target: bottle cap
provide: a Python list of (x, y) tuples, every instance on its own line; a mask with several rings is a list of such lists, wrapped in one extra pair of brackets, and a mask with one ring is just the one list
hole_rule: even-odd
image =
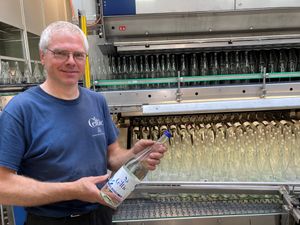
[(169, 138), (171, 138), (172, 135), (171, 134), (167, 129), (166, 132), (165, 130), (163, 134), (167, 136)]

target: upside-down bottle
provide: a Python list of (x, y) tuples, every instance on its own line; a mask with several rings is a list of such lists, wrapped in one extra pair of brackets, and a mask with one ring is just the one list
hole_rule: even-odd
[[(153, 150), (152, 146), (146, 148), (137, 154), (120, 168), (108, 181), (101, 190), (101, 194), (106, 203), (113, 208), (117, 208), (128, 196), (134, 189), (136, 185), (140, 183), (145, 177), (149, 171), (145, 162), (148, 156)], [(166, 130), (161, 137), (157, 140), (155, 144), (158, 143), (165, 143), (171, 136), (170, 132)]]

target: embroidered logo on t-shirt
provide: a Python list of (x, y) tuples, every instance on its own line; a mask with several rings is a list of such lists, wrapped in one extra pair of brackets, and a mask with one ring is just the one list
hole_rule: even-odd
[(92, 128), (93, 128), (93, 135), (91, 136), (96, 136), (105, 134), (103, 132), (103, 120), (101, 120), (95, 117), (95, 116), (91, 118), (88, 121), (89, 126)]

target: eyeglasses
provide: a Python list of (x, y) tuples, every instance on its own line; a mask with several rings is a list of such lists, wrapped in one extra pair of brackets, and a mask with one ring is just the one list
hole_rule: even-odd
[(68, 59), (70, 55), (71, 54), (76, 61), (84, 61), (86, 59), (87, 55), (85, 52), (71, 52), (64, 50), (57, 49), (53, 50), (52, 50), (48, 48), (46, 49), (51, 52), (54, 56), (56, 59), (64, 61)]

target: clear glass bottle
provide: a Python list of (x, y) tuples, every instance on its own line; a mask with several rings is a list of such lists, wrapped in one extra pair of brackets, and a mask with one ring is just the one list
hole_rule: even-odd
[(34, 64), (33, 76), (36, 83), (38, 83), (42, 81), (42, 75), (40, 70), (39, 65), (37, 61), (35, 61)]
[(182, 54), (181, 57), (180, 72), (181, 76), (187, 76), (188, 74), (187, 66), (186, 65), (185, 54)]
[(276, 66), (276, 56), (273, 50), (272, 49), (269, 53), (268, 71), (271, 73), (273, 73), (277, 71)]
[(296, 71), (297, 63), (297, 57), (296, 53), (294, 49), (290, 49), (288, 52), (288, 60), (289, 64), (288, 68), (289, 66), (289, 70), (290, 72), (294, 72)]
[(191, 58), (190, 69), (190, 75), (193, 76), (198, 76), (198, 71), (199, 73), (198, 69), (198, 65), (196, 53), (193, 53)]
[(286, 56), (284, 50), (280, 50), (279, 53), (279, 72), (284, 73), (282, 72), (286, 72)]
[[(161, 55), (161, 77), (167, 77), (167, 70), (165, 62), (165, 55)], [(162, 86), (160, 87), (163, 87), (168, 86), (164, 83), (160, 85)]]
[[(156, 76), (157, 78), (161, 78), (162, 76), (161, 64), (159, 58), (159, 54), (156, 54)], [(160, 87), (161, 85), (162, 84), (158, 83), (154, 86)]]
[[(201, 57), (201, 61), (200, 72), (201, 70), (200, 75), (203, 76), (207, 76), (208, 74), (208, 67), (207, 56), (205, 52), (204, 52)], [(205, 81), (203, 83), (204, 85), (208, 85), (206, 84), (209, 82)]]
[(14, 62), (15, 72), (15, 80), (17, 84), (21, 84), (23, 79), (23, 76), (20, 70), (18, 62), (16, 62), (18, 61)]
[[(236, 51), (235, 54), (235, 74), (239, 74), (241, 73), (241, 69), (240, 60), (239, 51)], [(239, 80), (235, 80), (234, 83), (241, 83), (241, 81)]]
[(1, 61), (1, 71), (0, 80), (0, 84), (7, 84), (9, 83), (9, 79), (7, 78), (9, 78), (8, 71), (6, 63), (7, 62)]
[[(145, 70), (144, 77), (145, 78), (149, 78), (151, 77), (151, 73), (149, 63), (149, 58), (147, 54), (145, 57), (145, 67), (143, 68), (145, 68), (144, 72)], [(149, 82), (148, 84), (147, 82), (146, 87), (149, 88), (150, 84), (149, 86)], [(148, 82), (150, 81), (146, 81)]]
[(118, 76), (118, 72), (116, 64), (116, 58), (117, 57), (113, 56), (111, 58), (111, 64), (112, 78), (110, 79), (118, 79), (117, 74)]
[(22, 82), (27, 83), (33, 83), (33, 78), (30, 70), (29, 67), (28, 63), (25, 63), (24, 72), (24, 77), (23, 75), (24, 81)]
[(3, 78), (2, 83), (5, 84), (10, 84), (11, 82), (10, 70), (9, 66), (9, 62), (4, 62), (4, 65), (2, 71), (3, 72), (2, 75), (2, 80)]
[[(104, 186), (101, 190), (101, 194), (103, 198), (106, 202), (108, 204), (113, 208), (118, 207), (128, 196), (134, 189), (136, 185), (140, 183), (145, 177), (149, 171), (145, 162), (147, 158), (152, 151), (152, 145), (137, 154), (120, 168), (108, 182)], [(165, 143), (171, 136), (170, 131), (165, 131), (161, 137), (155, 143)]]
[[(197, 57), (196, 53), (193, 53), (191, 57), (190, 66), (190, 75), (193, 76), (198, 76), (199, 72), (198, 67)], [(193, 82), (194, 85), (197, 85), (197, 82)]]

